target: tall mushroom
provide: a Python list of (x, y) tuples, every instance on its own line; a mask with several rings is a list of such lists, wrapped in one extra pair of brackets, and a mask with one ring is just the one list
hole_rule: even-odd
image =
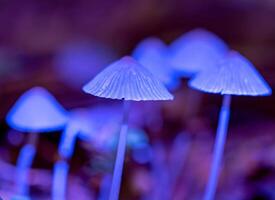
[(142, 65), (132, 58), (128, 56), (126, 56), (115, 62), (110, 65), (100, 73), (90, 82), (84, 86), (83, 90), (87, 93), (91, 94), (95, 96), (106, 98), (123, 100), (124, 107), (123, 114), (123, 120), (120, 133), (117, 153), (110, 195), (109, 198), (111, 200), (118, 200), (121, 182), (122, 173), (126, 147), (126, 143), (128, 127), (129, 101), (139, 101), (162, 100), (172, 100), (173, 96), (170, 94), (162, 83)]
[(221, 167), (222, 157), (224, 149), (224, 145), (226, 141), (226, 137), (228, 129), (228, 124), (230, 116), (230, 111), (231, 95), (254, 96), (264, 96), (269, 95), (273, 92), (269, 86), (251, 63), (244, 57), (235, 51), (230, 51), (225, 58), (220, 61), (217, 67), (206, 70), (200, 73), (196, 76), (189, 82), (189, 86), (195, 89), (205, 92), (210, 93), (214, 93), (223, 95), (223, 102), (222, 107), (220, 113), (215, 144), (214, 149), (214, 156), (212, 164), (211, 172), (204, 198), (206, 200), (210, 200), (214, 199), (216, 189), (218, 180), (219, 172)]
[(65, 126), (67, 122), (67, 112), (47, 90), (41, 87), (34, 87), (22, 95), (11, 109), (7, 115), (6, 120), (9, 126), (19, 131), (29, 133), (27, 142), (20, 152), (17, 162), (17, 177), (16, 182), (18, 193), (23, 196), (28, 196), (29, 190), (27, 182), (28, 175), (28, 171), (32, 164), (34, 156), (36, 152), (36, 148), (38, 137), (38, 133), (55, 131), (62, 130)]

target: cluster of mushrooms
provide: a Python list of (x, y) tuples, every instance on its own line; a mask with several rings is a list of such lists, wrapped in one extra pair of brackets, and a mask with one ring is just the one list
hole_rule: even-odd
[(6, 119), (9, 126), (19, 131), (28, 133), (28, 140), (20, 152), (17, 163), (16, 194), (19, 197), (29, 198), (28, 173), (34, 159), (39, 133), (64, 130), (62, 134), (58, 150), (59, 157), (54, 166), (54, 172), (52, 188), (52, 199), (59, 200), (66, 199), (66, 186), (69, 169), (68, 161), (73, 155), (75, 143), (77, 138), (85, 140), (95, 139), (98, 129), (104, 129), (108, 136), (102, 141), (103, 145), (113, 137), (111, 130), (119, 129), (119, 136), (118, 143), (113, 145), (117, 153), (110, 187), (105, 192), (105, 198), (112, 200), (119, 200), (125, 154), (127, 145), (129, 110), (132, 101), (154, 101), (173, 100), (173, 91), (179, 87), (181, 78), (191, 78), (188, 84), (192, 88), (203, 92), (223, 95), (223, 99), (215, 141), (212, 165), (208, 182), (203, 200), (214, 200), (220, 170), (230, 115), (230, 106), (232, 95), (259, 96), (271, 95), (271, 89), (249, 60), (236, 51), (231, 50), (219, 37), (203, 29), (196, 29), (183, 35), (173, 42), (169, 47), (157, 38), (149, 38), (142, 41), (133, 52), (131, 56), (126, 56), (108, 66), (82, 88), (87, 93), (99, 97), (121, 100), (123, 104), (122, 117), (115, 115), (120, 108), (100, 106), (93, 110), (78, 109), (66, 111), (46, 89), (39, 87), (32, 88), (20, 97), (8, 114)]

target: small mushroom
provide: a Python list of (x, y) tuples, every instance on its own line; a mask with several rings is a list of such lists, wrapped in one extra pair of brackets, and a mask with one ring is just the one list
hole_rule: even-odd
[(206, 30), (202, 29), (194, 29), (184, 34), (177, 39), (171, 43), (169, 50), (170, 54), (169, 58), (170, 64), (173, 67), (177, 70), (180, 76), (187, 77), (191, 77), (195, 74), (205, 69), (207, 70), (210, 68), (215, 67), (218, 61), (228, 52), (228, 48), (224, 41), (214, 34)]
[(24, 147), (21, 150), (17, 162), (17, 177), (16, 182), (17, 190), (18, 194), (24, 196), (28, 197), (29, 190), (27, 182), (28, 176), (28, 171), (32, 164), (34, 156), (36, 152), (36, 148), (38, 137), (38, 133), (55, 131), (62, 130), (65, 126), (67, 122), (67, 112), (47, 90), (41, 87), (34, 87), (22, 95), (11, 109), (7, 115), (6, 120), (9, 126), (19, 131), (24, 132), (28, 132), (28, 140)]
[(174, 90), (178, 88), (180, 84), (180, 80), (177, 76), (175, 70), (169, 65), (168, 60), (168, 49), (165, 43), (159, 39), (157, 38), (151, 37), (153, 38), (147, 38), (143, 40), (137, 45), (132, 54), (134, 58), (138, 61), (152, 73), (157, 76), (158, 79), (162, 81), (169, 90)]
[(85, 141), (90, 142), (94, 141), (98, 137), (99, 137), (105, 126), (111, 130), (115, 130), (109, 127), (113, 126), (110, 123), (111, 120), (118, 122), (117, 117), (118, 110), (115, 105), (109, 106), (101, 106), (101, 105), (94, 108), (80, 108), (74, 109), (69, 112), (69, 117), (67, 125), (62, 134), (61, 139), (58, 150), (60, 158), (54, 165), (54, 175), (52, 189), (52, 198), (58, 200), (65, 199), (66, 193), (67, 178), (69, 170), (69, 165), (67, 161), (71, 158), (74, 152), (75, 143), (78, 138)]
[(220, 113), (215, 144), (214, 149), (214, 157), (213, 159), (210, 177), (208, 182), (204, 198), (206, 200), (210, 200), (214, 199), (216, 189), (218, 180), (219, 172), (221, 167), (222, 157), (224, 149), (224, 145), (226, 141), (226, 137), (228, 129), (228, 124), (230, 116), (230, 111), (231, 95), (258, 96), (264, 96), (269, 95), (273, 92), (269, 86), (255, 68), (252, 63), (236, 51), (230, 51), (226, 56), (226, 57), (219, 62), (217, 67), (206, 70), (200, 73), (192, 79), (189, 83), (189, 87), (205, 92), (210, 93), (214, 93), (223, 95), (223, 101)]
[(117, 154), (112, 182), (111, 192), (109, 198), (111, 200), (119, 200), (119, 195), (123, 166), (125, 155), (127, 136), (128, 127), (129, 101), (138, 101), (161, 100), (172, 100), (173, 96), (169, 93), (163, 84), (150, 72), (143, 66), (131, 57), (126, 56), (121, 59), (113, 63), (96, 76), (92, 81), (85, 85), (83, 89), (85, 92), (95, 96), (113, 99), (123, 100), (124, 105), (123, 118), (119, 139)]

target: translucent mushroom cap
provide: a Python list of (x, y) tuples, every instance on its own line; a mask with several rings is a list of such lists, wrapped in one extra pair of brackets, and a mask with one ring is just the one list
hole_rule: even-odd
[(200, 90), (204, 92), (224, 94), (233, 95), (245, 95), (252, 96), (269, 95), (273, 92), (269, 86), (260, 74), (255, 68), (252, 63), (247, 60), (244, 56), (235, 51), (231, 51), (224, 59), (220, 61), (217, 67), (210, 70), (204, 71), (196, 76), (189, 82), (189, 86), (195, 89)]
[(206, 30), (202, 29), (195, 29), (183, 35), (174, 41), (170, 46), (170, 58), (169, 58), (171, 66), (173, 67), (183, 76), (189, 77), (203, 70), (207, 70), (215, 66), (220, 59), (227, 53), (228, 49), (227, 45), (219, 37), (212, 33)]
[(67, 122), (67, 113), (65, 110), (49, 92), (45, 89), (41, 87), (34, 87), (22, 95), (11, 109), (7, 115), (6, 120), (9, 126), (17, 130), (24, 132), (47, 132), (59, 130), (65, 126)]
[(180, 82), (178, 77), (176, 75), (175, 71), (169, 64), (167, 59), (168, 51), (167, 47), (161, 40), (157, 38), (152, 37), (144, 40), (140, 42), (134, 50), (132, 56), (138, 61), (152, 73), (158, 77), (165, 85), (169, 89), (175, 89), (179, 86)]
[(137, 101), (146, 100), (172, 100), (174, 96), (172, 96), (161, 82), (150, 72), (138, 62), (131, 57), (126, 56), (115, 62), (110, 65), (100, 73), (90, 82), (84, 86), (83, 90), (87, 93), (91, 94), (95, 96), (113, 99), (120, 99)]

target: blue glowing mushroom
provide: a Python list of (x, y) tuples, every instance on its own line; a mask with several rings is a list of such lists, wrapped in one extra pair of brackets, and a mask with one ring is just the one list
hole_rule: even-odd
[(119, 139), (117, 154), (112, 182), (111, 190), (110, 195), (110, 200), (119, 200), (119, 194), (125, 154), (128, 127), (129, 101), (139, 101), (162, 100), (172, 100), (173, 97), (161, 82), (154, 75), (138, 62), (130, 56), (126, 56), (115, 62), (110, 65), (100, 73), (91, 81), (86, 85), (84, 86), (83, 90), (87, 93), (91, 94), (95, 96), (106, 98), (123, 100), (124, 105), (123, 116), (123, 120), (121, 129)]
[(180, 76), (187, 77), (191, 77), (195, 74), (203, 70), (207, 70), (211, 68), (216, 66), (217, 62), (228, 52), (228, 48), (224, 41), (214, 34), (206, 30), (202, 29), (195, 29), (188, 32), (177, 39), (170, 45), (169, 54), (169, 62), (171, 66), (175, 68), (178, 72)]
[(94, 141), (98, 137), (103, 133), (105, 128), (111, 131), (119, 127), (113, 123), (117, 122), (118, 125), (118, 110), (116, 105), (106, 106), (101, 105), (91, 108), (80, 108), (74, 109), (69, 112), (69, 119), (67, 125), (62, 134), (60, 142), (58, 151), (60, 158), (55, 164), (54, 169), (54, 175), (52, 189), (52, 198), (58, 200), (66, 199), (66, 191), (67, 179), (69, 168), (68, 160), (73, 156), (76, 141), (78, 138), (85, 141), (90, 142)]
[(266, 96), (271, 94), (272, 90), (259, 73), (255, 68), (251, 62), (247, 60), (244, 56), (235, 51), (231, 51), (219, 62), (218, 66), (204, 71), (200, 73), (196, 76), (189, 82), (189, 86), (193, 88), (204, 92), (211, 93), (219, 94), (223, 95), (223, 100), (222, 107), (220, 113), (215, 144), (214, 149), (214, 156), (212, 164), (211, 172), (204, 198), (206, 200), (210, 200), (214, 199), (216, 189), (218, 180), (219, 172), (221, 167), (222, 157), (228, 129), (228, 124), (230, 116), (230, 111), (231, 95), (252, 96)]
[(11, 109), (7, 115), (6, 120), (9, 126), (19, 131), (29, 133), (27, 142), (25, 146), (21, 149), (17, 162), (17, 188), (19, 195), (28, 196), (29, 190), (27, 182), (28, 175), (28, 171), (32, 164), (34, 156), (36, 152), (36, 147), (38, 140), (38, 133), (55, 131), (62, 130), (65, 126), (67, 122), (67, 112), (47, 90), (41, 87), (34, 87), (22, 95)]
[(138, 61), (152, 73), (157, 76), (158, 79), (162, 81), (169, 90), (173, 90), (177, 88), (180, 84), (180, 80), (177, 76), (175, 70), (169, 65), (168, 60), (168, 49), (164, 42), (157, 38), (152, 37), (141, 41), (136, 47), (133, 52), (132, 56)]

